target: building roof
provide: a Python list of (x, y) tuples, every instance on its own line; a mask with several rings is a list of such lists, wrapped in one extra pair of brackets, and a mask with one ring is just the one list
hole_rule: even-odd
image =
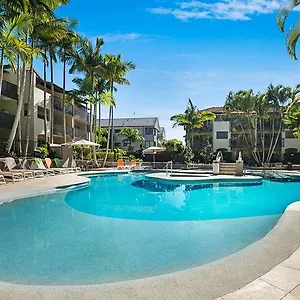
[[(151, 117), (147, 118), (114, 118), (114, 126), (117, 127), (157, 127), (158, 125), (158, 118), (156, 117)], [(108, 127), (108, 119), (101, 119), (101, 126)]]
[(216, 114), (224, 113), (224, 108), (219, 106), (220, 107), (211, 107), (200, 110), (203, 111), (207, 111), (212, 112)]

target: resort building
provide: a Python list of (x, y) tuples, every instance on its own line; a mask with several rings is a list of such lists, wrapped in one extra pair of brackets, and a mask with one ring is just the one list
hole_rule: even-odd
[[(249, 149), (243, 138), (243, 134), (241, 129), (235, 123), (236, 117), (226, 115), (223, 107), (210, 107), (203, 110), (213, 112), (216, 116), (216, 120), (206, 122), (203, 128), (193, 130), (193, 137), (194, 141), (193, 146), (195, 150), (204, 148), (208, 143), (212, 145), (214, 152), (222, 151), (223, 152), (231, 152), (234, 159), (240, 150), (245, 154), (250, 156)], [(284, 154), (297, 153), (300, 151), (300, 138), (296, 138), (291, 130), (284, 128), (281, 133), (280, 131), (278, 142), (275, 148), (274, 155), (277, 159), (283, 159)], [(272, 120), (269, 119), (264, 121), (265, 141), (265, 149), (269, 147), (271, 140), (272, 124)], [(280, 129), (280, 122), (275, 122), (275, 128), (276, 136)], [(259, 137), (257, 145), (258, 150), (262, 149)], [(272, 112), (270, 110), (269, 115), (271, 116)], [(255, 133), (259, 136), (260, 132)]]
[[(15, 73), (11, 72), (5, 72), (2, 91), (0, 99), (0, 153), (4, 148), (12, 127), (17, 108), (18, 99), (17, 86), (17, 77)], [(32, 91), (33, 103), (31, 110), (30, 125), (30, 134), (29, 153), (40, 143), (44, 143), (44, 80), (34, 71), (33, 81), (34, 83)], [(88, 112), (85, 104), (78, 103), (79, 102), (67, 104), (65, 109), (66, 115), (66, 128), (67, 142), (71, 141), (74, 139), (88, 138)], [(61, 87), (54, 85), (54, 111), (53, 144), (60, 144), (64, 142), (63, 137), (63, 102), (62, 104), (63, 91)], [(29, 72), (26, 79), (24, 105), (21, 117), (22, 141), (26, 137), (25, 130), (28, 117), (29, 79)], [(51, 89), (50, 82), (46, 82), (47, 91), (46, 95), (47, 109), (47, 124), (48, 138), (50, 134), (50, 129)]]
[[(160, 146), (165, 138), (165, 131), (164, 127), (159, 127), (159, 119), (156, 117), (151, 117), (149, 118), (118, 118), (114, 119), (113, 138), (114, 148), (120, 148), (126, 150), (128, 149), (128, 145), (123, 141), (123, 137), (119, 136), (121, 129), (125, 127), (131, 128), (139, 130), (140, 134), (144, 139), (143, 141), (138, 141), (133, 145), (134, 151), (138, 150), (141, 143), (146, 148), (152, 146)], [(108, 119), (101, 119), (101, 127), (108, 129)]]

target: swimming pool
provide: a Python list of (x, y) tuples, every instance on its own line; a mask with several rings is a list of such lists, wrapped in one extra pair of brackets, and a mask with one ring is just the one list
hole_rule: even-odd
[(90, 187), (78, 190), (65, 190), (49, 195), (29, 198), (0, 205), (0, 281), (24, 284), (51, 285), (77, 285), (106, 283), (147, 277), (192, 268), (215, 260), (236, 252), (261, 238), (272, 229), (287, 206), (291, 203), (299, 200), (300, 183), (282, 183), (266, 181), (256, 186), (205, 184), (190, 185), (180, 184), (166, 184), (145, 180), (144, 174), (119, 174), (121, 175), (92, 177)]

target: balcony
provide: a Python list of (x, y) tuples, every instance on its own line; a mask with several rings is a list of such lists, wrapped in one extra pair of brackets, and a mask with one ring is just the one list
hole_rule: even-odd
[(13, 125), (14, 119), (15, 116), (12, 115), (8, 113), (1, 111), (0, 112), (0, 128), (11, 129)]
[[(57, 97), (54, 97), (54, 108), (59, 111), (63, 112), (63, 103), (61, 99)], [(65, 110), (66, 114), (73, 115), (73, 112), (72, 105), (66, 104), (65, 106)]]
[(75, 138), (86, 139), (87, 139), (87, 132), (79, 129), (77, 128), (75, 128)]
[[(55, 124), (54, 125), (53, 132), (55, 135), (59, 135), (62, 136), (63, 134), (63, 125)], [(73, 133), (72, 135), (73, 130), (72, 127), (68, 126), (66, 126), (66, 132), (67, 136), (68, 136), (72, 137)]]
[(2, 95), (9, 98), (16, 100), (18, 100), (17, 86), (5, 80), (3, 80), (2, 89), (1, 95)]
[(85, 122), (86, 124), (88, 121), (88, 113), (84, 109), (74, 106), (74, 117), (75, 117)]

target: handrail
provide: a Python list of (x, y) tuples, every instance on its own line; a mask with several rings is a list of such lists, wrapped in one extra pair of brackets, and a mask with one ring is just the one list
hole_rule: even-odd
[(173, 167), (173, 161), (172, 160), (168, 162), (167, 163), (165, 167), (166, 171), (166, 175), (168, 175), (169, 171), (169, 164), (170, 166), (170, 175), (172, 175)]

